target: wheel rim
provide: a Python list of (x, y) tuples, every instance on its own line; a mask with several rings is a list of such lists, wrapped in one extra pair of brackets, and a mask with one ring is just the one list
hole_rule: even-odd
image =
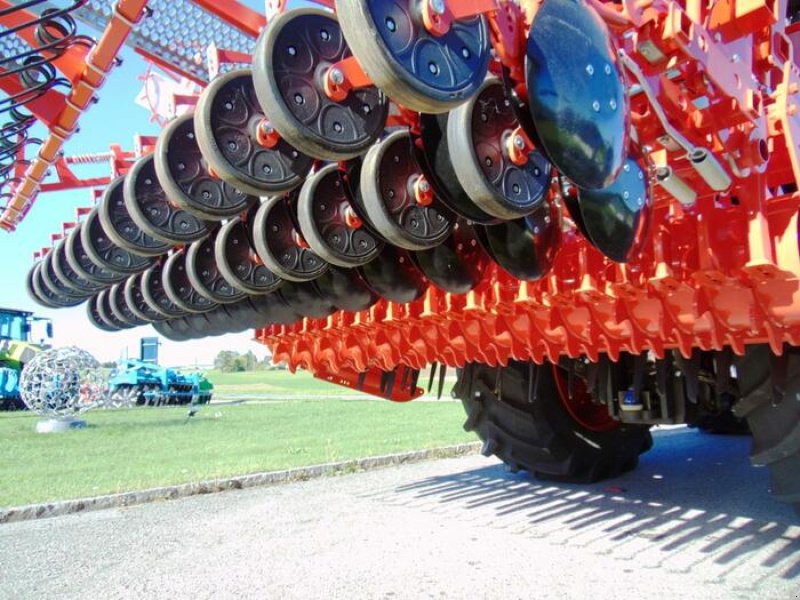
[(219, 231), (215, 241), (215, 260), (221, 274), (232, 287), (245, 293), (254, 294), (263, 294), (271, 292), (277, 289), (283, 284), (283, 280), (278, 277), (262, 263), (253, 247), (248, 226), (239, 217), (225, 224)]
[(35, 292), (34, 297), (43, 300), (42, 304), (52, 308), (64, 308), (76, 306), (86, 299), (72, 296), (67, 296), (52, 290), (45, 284), (43, 274), (48, 261), (48, 257), (44, 257), (36, 266), (31, 281), (32, 288)]
[[(331, 163), (307, 179), (300, 191), (298, 210), (298, 221), (304, 238), (312, 249), (322, 258), (331, 264), (348, 268), (366, 264), (377, 256), (384, 244), (357, 217), (357, 210), (351, 202), (337, 165)], [(356, 214), (356, 219), (347, 217)]]
[(142, 326), (148, 324), (148, 320), (139, 318), (131, 309), (128, 305), (125, 295), (125, 283), (114, 284), (111, 288), (108, 295), (110, 311), (112, 315), (122, 322), (132, 327)]
[(526, 140), (518, 132), (519, 124), (501, 82), (494, 77), (485, 81), (477, 95), (451, 113), (448, 122), (448, 145), (456, 175), (474, 203), (487, 213), (501, 219), (513, 219), (528, 215), (539, 206), (550, 184), (551, 165), (542, 154), (535, 150), (529, 152), (526, 163), (519, 165), (514, 163), (509, 154), (509, 145), (518, 140), (524, 145)]
[(85, 300), (87, 295), (78, 293), (67, 286), (57, 276), (53, 267), (53, 261), (56, 250), (53, 250), (44, 257), (41, 262), (40, 277), (43, 286), (57, 298), (66, 300), (68, 302)]
[(90, 258), (83, 245), (82, 240), (82, 230), (85, 222), (82, 222), (68, 235), (65, 248), (68, 263), (77, 274), (98, 286), (110, 285), (124, 279), (124, 274), (115, 273), (97, 264)]
[(144, 321), (149, 323), (163, 320), (165, 317), (159, 312), (154, 310), (147, 302), (144, 297), (142, 290), (142, 274), (138, 274), (128, 278), (124, 285), (124, 290), (125, 302), (128, 307), (135, 316)]
[(171, 301), (164, 288), (162, 276), (164, 272), (160, 263), (149, 268), (142, 274), (141, 281), (141, 289), (143, 297), (152, 310), (161, 315), (162, 317), (172, 319), (184, 316), (187, 313)]
[(51, 303), (46, 297), (41, 295), (37, 290), (37, 286), (35, 283), (39, 277), (40, 263), (36, 263), (28, 272), (26, 279), (26, 287), (29, 297), (42, 306), (48, 308), (58, 308), (58, 305)]
[(416, 0), (388, 2), (381, 0), (369, 0), (354, 3), (347, 0), (337, 0), (336, 6), (348, 40), (374, 82), (399, 102), (419, 112), (442, 112), (450, 109), (474, 94), (486, 75), (491, 52), (488, 28), (484, 17), (479, 17), (453, 22), (450, 31), (440, 36), (431, 34), (425, 27)]
[(554, 377), (560, 400), (571, 417), (584, 428), (590, 431), (600, 432), (612, 430), (618, 427), (619, 423), (611, 417), (606, 406), (601, 404), (595, 404), (583, 380), (579, 377), (573, 376), (571, 395), (568, 372), (554, 363), (552, 366)]
[(589, 241), (608, 258), (617, 262), (624, 263), (637, 255), (645, 238), (652, 211), (652, 202), (648, 175), (637, 160), (628, 157), (617, 179), (608, 187), (602, 190), (579, 190), (578, 205)]
[(309, 247), (304, 247), (297, 224), (297, 195), (275, 197), (264, 202), (259, 208), (253, 220), (252, 232), (255, 248), (259, 257), (270, 271), (289, 281), (310, 281), (322, 275), (328, 268), (328, 263)]
[(257, 99), (250, 70), (241, 70), (223, 76), (211, 83), (201, 96), (194, 118), (198, 145), (202, 155), (217, 175), (234, 187), (256, 196), (286, 192), (300, 185), (313, 164), (313, 159), (298, 150), (282, 139), (270, 148), (260, 144), (257, 129), (268, 120)]
[(135, 223), (128, 210), (123, 193), (125, 177), (119, 177), (108, 186), (98, 206), (98, 214), (102, 228), (114, 244), (126, 250), (142, 256), (157, 256), (164, 253), (170, 248), (170, 244), (148, 235)]
[(215, 308), (217, 304), (210, 301), (199, 293), (191, 284), (186, 269), (186, 257), (184, 249), (180, 249), (168, 257), (164, 265), (162, 276), (165, 291), (167, 295), (174, 304), (185, 311), (191, 313), (197, 313), (206, 312)]
[(56, 250), (53, 261), (53, 267), (58, 277), (75, 291), (79, 293), (85, 292), (87, 296), (92, 294), (99, 290), (100, 286), (80, 276), (70, 265), (67, 256), (67, 240), (62, 240)]
[(486, 251), (497, 264), (514, 277), (524, 281), (536, 281), (545, 275), (552, 267), (561, 238), (559, 213), (555, 203), (549, 199), (545, 199), (541, 206), (532, 214), (526, 217), (492, 226), (476, 226), (476, 232)]
[(90, 321), (96, 328), (109, 332), (115, 332), (120, 330), (120, 327), (118, 327), (112, 323), (107, 321), (106, 320), (99, 310), (100, 298), (103, 294), (107, 294), (109, 290), (104, 290), (90, 299), (87, 303), (87, 316)]
[(126, 176), (124, 184), (124, 196), (126, 206), (135, 223), (145, 232), (157, 239), (169, 244), (184, 244), (199, 240), (208, 234), (206, 223), (194, 215), (171, 203), (157, 178), (153, 155), (148, 155), (137, 162)]
[(370, 150), (365, 158), (360, 177), (360, 185), (365, 208), (370, 219), (380, 234), (393, 244), (408, 250), (422, 250), (434, 247), (444, 241), (449, 234), (455, 221), (455, 216), (434, 196), (427, 206), (418, 202), (414, 191), (415, 183), (421, 181), (428, 184), (427, 179), (419, 180), (423, 172), (417, 163), (412, 136), (407, 130), (394, 132)]
[(618, 174), (625, 159), (630, 125), (627, 96), (607, 27), (597, 13), (582, 0), (548, 0), (538, 10), (529, 29), (526, 62), (526, 80), (530, 108), (538, 134), (547, 154), (560, 172), (584, 189), (599, 189), (609, 186)]
[(427, 278), (438, 288), (453, 294), (464, 294), (475, 288), (482, 279), (490, 259), (479, 243), (472, 226), (463, 220), (459, 220), (456, 224), (451, 235), (443, 244), (432, 249), (415, 253), (414, 258), (417, 265)]
[(382, 134), (388, 113), (388, 102), (381, 91), (374, 86), (353, 90), (342, 102), (335, 102), (326, 95), (322, 81), (325, 68), (351, 55), (336, 18), (332, 14), (316, 9), (289, 10), (271, 21), (261, 34), (254, 55), (253, 77), (259, 102), (281, 135), (302, 152), (314, 157), (327, 160), (345, 160), (360, 155)]
[(186, 262), (187, 275), (193, 287), (202, 295), (211, 301), (217, 303), (225, 304), (239, 301), (245, 297), (245, 292), (234, 287), (224, 278), (217, 265), (215, 255), (215, 237), (210, 237), (204, 240), (194, 243), (188, 247)]
[(95, 264), (116, 275), (115, 282), (123, 279), (125, 275), (140, 272), (152, 264), (153, 258), (136, 255), (116, 245), (104, 230), (100, 221), (97, 207), (95, 207), (86, 218), (81, 229), (81, 243), (86, 253)]

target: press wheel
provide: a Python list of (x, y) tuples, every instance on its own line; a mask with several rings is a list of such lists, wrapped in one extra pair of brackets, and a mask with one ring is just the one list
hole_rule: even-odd
[(125, 295), (125, 285), (127, 282), (115, 284), (110, 288), (108, 296), (110, 311), (115, 318), (129, 326), (135, 327), (149, 324), (149, 320), (138, 317), (128, 305)]
[(54, 256), (52, 264), (54, 270), (59, 279), (72, 290), (83, 295), (89, 296), (97, 292), (102, 287), (81, 276), (70, 266), (66, 252), (67, 240), (65, 239), (58, 244), (53, 254)]
[(371, 232), (357, 216), (357, 209), (350, 200), (338, 164), (328, 164), (307, 179), (300, 191), (297, 215), (301, 233), (308, 245), (324, 260), (333, 265), (350, 268), (368, 263), (375, 258), (383, 247), (383, 242)]
[(209, 233), (205, 221), (172, 203), (157, 178), (154, 158), (152, 154), (138, 160), (125, 177), (124, 188), (124, 197), (126, 206), (135, 223), (147, 234), (170, 245), (191, 243), (204, 237)]
[(145, 301), (152, 310), (166, 319), (178, 318), (184, 316), (186, 312), (175, 304), (166, 293), (163, 283), (163, 264), (159, 262), (146, 270), (141, 277), (141, 287), (142, 295)]
[(96, 263), (91, 259), (83, 245), (81, 232), (86, 222), (81, 222), (67, 236), (65, 244), (65, 253), (68, 264), (78, 276), (99, 287), (107, 286), (125, 279), (125, 274), (112, 271), (105, 268)]
[(481, 16), (454, 22), (448, 33), (441, 36), (432, 34), (425, 28), (419, 8), (420, 0), (335, 0), (336, 11), (346, 38), (359, 62), (375, 84), (397, 102), (418, 112), (433, 113), (447, 112), (474, 94), (486, 75), (491, 54), (489, 31), (485, 18)]
[(132, 328), (133, 326), (125, 321), (117, 317), (114, 313), (111, 306), (111, 300), (112, 288), (104, 290), (97, 296), (96, 310), (101, 320), (119, 330)]
[(484, 82), (475, 96), (451, 112), (448, 119), (447, 136), (453, 167), (461, 185), (474, 203), (482, 210), (500, 219), (508, 220), (528, 215), (540, 205), (550, 185), (551, 165), (541, 153), (535, 150), (529, 151), (524, 164), (515, 164), (509, 151), (516, 144), (523, 149), (528, 145), (502, 83), (493, 76)]
[(198, 145), (203, 157), (216, 175), (235, 188), (256, 197), (286, 192), (299, 186), (313, 165), (313, 159), (300, 151), (284, 139), (273, 140), (271, 147), (261, 142), (266, 138), (259, 134), (259, 129), (272, 127), (270, 119), (261, 108), (254, 89), (252, 73), (249, 69), (231, 72), (216, 78), (201, 95), (194, 116), (194, 126)]
[(87, 316), (90, 322), (97, 328), (103, 331), (110, 332), (116, 332), (123, 328), (114, 323), (106, 320), (99, 310), (100, 299), (103, 294), (108, 295), (108, 290), (106, 289), (89, 299), (86, 305)]
[(423, 274), (414, 263), (410, 254), (406, 251), (387, 245), (376, 260), (360, 268), (361, 273), (369, 287), (382, 297), (390, 301), (403, 304), (411, 302), (421, 297), (427, 288), (427, 282)]
[(217, 304), (208, 300), (193, 287), (188, 276), (186, 266), (186, 255), (184, 249), (178, 249), (167, 258), (164, 264), (162, 275), (164, 290), (169, 298), (176, 306), (189, 313), (199, 313), (206, 312), (215, 308)]
[(47, 290), (55, 296), (67, 300), (68, 302), (85, 300), (90, 294), (77, 292), (63, 282), (56, 274), (53, 265), (53, 260), (55, 256), (56, 250), (54, 249), (45, 256), (41, 261), (40, 277), (42, 283)]
[(432, 249), (413, 253), (413, 257), (417, 266), (431, 283), (441, 290), (453, 294), (464, 294), (475, 288), (485, 275), (490, 259), (479, 242), (473, 226), (464, 220), (459, 220), (455, 225), (450, 237), (442, 244)]
[(80, 229), (81, 241), (83, 248), (91, 261), (101, 268), (122, 278), (133, 273), (141, 272), (153, 263), (153, 258), (134, 254), (116, 245), (105, 232), (100, 221), (97, 207), (95, 207), (86, 218)]
[(267, 268), (280, 277), (294, 282), (310, 281), (317, 278), (327, 270), (329, 265), (306, 244), (300, 233), (300, 229), (297, 223), (297, 194), (290, 194), (271, 198), (262, 203), (255, 215), (252, 226), (253, 241), (257, 254)]
[(237, 217), (222, 226), (217, 234), (215, 242), (215, 261), (220, 272), (227, 282), (235, 289), (248, 294), (262, 294), (269, 293), (277, 289), (283, 284), (283, 280), (266, 267), (258, 256), (252, 243), (249, 225)]
[(317, 158), (331, 161), (346, 160), (362, 154), (383, 132), (388, 114), (388, 101), (380, 90), (373, 86), (352, 90), (341, 103), (330, 99), (324, 91), (324, 76), (328, 67), (351, 55), (334, 14), (318, 9), (309, 8), (288, 11), (272, 19), (260, 35), (254, 52), (253, 79), (260, 104), (281, 136), (302, 152)]
[(430, 188), (424, 201), (419, 199), (415, 190), (421, 185), (430, 185), (424, 177), (415, 157), (414, 143), (409, 130), (400, 130), (392, 133), (369, 150), (362, 165), (360, 177), (360, 192), (370, 221), (386, 240), (399, 247), (409, 250), (422, 250), (433, 247), (443, 242), (450, 233), (455, 217), (435, 196)]
[(137, 318), (148, 323), (164, 320), (165, 318), (161, 312), (153, 309), (147, 302), (144, 297), (142, 290), (142, 274), (137, 274), (129, 277), (124, 283), (123, 291), (126, 305)]
[(186, 249), (186, 271), (190, 282), (195, 290), (212, 302), (222, 304), (236, 302), (246, 297), (246, 292), (234, 287), (225, 279), (217, 265), (215, 255), (215, 233), (213, 236), (192, 244)]

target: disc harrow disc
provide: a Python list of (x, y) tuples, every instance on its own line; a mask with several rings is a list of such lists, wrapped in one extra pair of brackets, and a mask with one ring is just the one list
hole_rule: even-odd
[(82, 246), (89, 258), (98, 266), (114, 274), (124, 276), (142, 271), (153, 263), (153, 258), (134, 254), (116, 245), (105, 232), (100, 221), (97, 207), (95, 207), (86, 218), (80, 230)]
[(124, 186), (124, 198), (126, 206), (135, 223), (146, 233), (155, 238), (169, 244), (186, 244), (203, 238), (209, 233), (205, 221), (172, 203), (157, 178), (154, 158), (152, 154), (138, 160), (125, 177)]
[(87, 316), (90, 322), (98, 329), (108, 332), (115, 332), (120, 330), (121, 328), (106, 319), (101, 313), (99, 309), (101, 302), (101, 295), (108, 295), (108, 290), (104, 290), (89, 299), (86, 305)]
[(486, 75), (491, 54), (489, 31), (484, 16), (453, 22), (449, 32), (441, 36), (432, 34), (425, 28), (419, 7), (419, 0), (398, 0), (390, 2), (383, 0), (336, 0), (335, 6), (345, 35), (361, 65), (375, 84), (400, 104), (419, 112), (440, 113), (450, 110), (474, 94)]
[(251, 304), (255, 309), (258, 315), (259, 321), (253, 327), (263, 327), (269, 324), (292, 324), (302, 318), (302, 315), (297, 311), (284, 299), (279, 290), (277, 293), (250, 297), (249, 300)]
[(176, 306), (189, 313), (199, 313), (208, 311), (216, 307), (217, 303), (211, 301), (199, 293), (192, 285), (189, 279), (186, 268), (186, 252), (181, 248), (168, 257), (164, 264), (162, 275), (164, 289), (168, 297)]
[(421, 250), (433, 247), (441, 243), (448, 237), (456, 217), (429, 189), (428, 199), (423, 202), (418, 200), (415, 190), (420, 181), (430, 186), (423, 177), (422, 170), (416, 159), (413, 140), (409, 130), (400, 130), (392, 133), (370, 149), (365, 158), (360, 175), (361, 196), (370, 221), (384, 238), (395, 245), (408, 250)]
[(323, 89), (326, 68), (351, 55), (335, 16), (331, 13), (316, 9), (298, 9), (286, 12), (272, 19), (260, 35), (254, 54), (253, 75), (257, 97), (262, 107), (281, 136), (302, 152), (314, 157), (330, 161), (346, 160), (362, 154), (383, 132), (388, 114), (388, 100), (380, 90), (373, 86), (352, 90), (342, 102), (336, 102), (328, 97)]
[(300, 229), (297, 223), (297, 207), (298, 199), (296, 194), (274, 197), (261, 204), (253, 220), (252, 231), (253, 240), (257, 254), (269, 270), (288, 281), (310, 281), (317, 278), (327, 270), (329, 265), (305, 243), (300, 234)]
[(65, 252), (68, 264), (79, 276), (97, 286), (107, 286), (117, 282), (121, 281), (125, 278), (125, 274), (112, 271), (100, 266), (91, 259), (83, 245), (82, 240), (82, 230), (86, 222), (82, 222), (74, 229), (70, 233), (67, 237), (65, 244)]
[(137, 318), (148, 323), (165, 320), (165, 318), (161, 312), (155, 310), (149, 305), (144, 297), (142, 289), (142, 278), (143, 274), (137, 274), (128, 278), (124, 283), (123, 291), (126, 305)]
[(613, 261), (623, 263), (627, 262), (637, 254), (649, 223), (652, 205), (648, 174), (638, 161), (629, 157), (624, 164), (620, 174), (610, 186), (602, 190), (579, 190), (578, 204), (589, 241), (602, 253)]
[(162, 336), (167, 339), (178, 342), (185, 341), (189, 339), (186, 333), (180, 331), (176, 325), (180, 323), (186, 329), (182, 318), (177, 318), (175, 319), (162, 321), (153, 324), (154, 329)]
[(102, 287), (82, 277), (70, 266), (66, 253), (67, 239), (60, 241), (53, 253), (52, 265), (55, 272), (59, 279), (72, 290), (87, 297), (97, 292)]
[(369, 287), (358, 269), (345, 269), (333, 267), (324, 275), (315, 281), (316, 286), (321, 290), (337, 309), (352, 312), (360, 312), (368, 309), (379, 300), (379, 296)]
[(560, 243), (561, 230), (558, 209), (551, 199), (547, 198), (534, 213), (526, 217), (492, 226), (477, 226), (476, 232), (486, 251), (497, 264), (515, 278), (525, 281), (537, 281), (550, 271)]
[(163, 267), (161, 263), (157, 263), (145, 271), (141, 277), (141, 290), (145, 301), (153, 311), (159, 314), (164, 318), (175, 318), (184, 316), (186, 312), (175, 304), (166, 293), (163, 284)]
[(226, 324), (227, 333), (238, 333), (252, 328), (254, 322), (257, 318), (257, 312), (251, 303), (249, 297), (243, 300), (233, 304), (223, 305), (219, 308), (227, 315)]
[(601, 189), (609, 186), (618, 174), (626, 157), (630, 123), (627, 97), (622, 77), (607, 27), (594, 9), (581, 0), (547, 0), (539, 8), (529, 29), (526, 62), (526, 79), (530, 108), (538, 134), (548, 156), (560, 172), (584, 189)]
[(475, 96), (457, 108), (449, 115), (447, 132), (449, 149), (453, 166), (460, 183), (472, 200), (481, 210), (500, 219), (514, 219), (532, 213), (542, 201), (550, 183), (551, 166), (542, 154), (535, 150), (529, 153), (526, 163), (518, 165), (513, 162), (509, 153), (509, 145), (516, 143), (525, 145), (525, 140), (517, 131), (519, 125), (502, 83), (493, 77), (485, 81)]
[(464, 220), (458, 220), (451, 235), (443, 244), (432, 249), (414, 253), (413, 257), (416, 264), (433, 285), (446, 292), (454, 294), (464, 294), (475, 288), (482, 279), (490, 259), (480, 244), (472, 226)]
[(303, 317), (314, 319), (325, 319), (336, 311), (336, 307), (327, 296), (325, 292), (318, 287), (315, 281), (310, 282), (300, 283), (293, 282), (289, 283), (277, 292), (286, 303)]
[(111, 313), (115, 318), (129, 326), (134, 327), (145, 325), (149, 323), (150, 320), (142, 319), (135, 314), (128, 305), (125, 295), (125, 286), (127, 282), (115, 284), (110, 288), (108, 296), (110, 309)]
[(225, 304), (239, 301), (245, 298), (245, 292), (232, 286), (224, 277), (217, 265), (215, 255), (215, 237), (210, 237), (190, 245), (186, 251), (186, 272), (192, 287), (200, 294), (204, 296), (211, 302)]
[(337, 164), (328, 164), (307, 179), (300, 191), (297, 215), (302, 236), (311, 248), (324, 260), (333, 265), (349, 268), (366, 264), (377, 256), (384, 243), (370, 231), (358, 217), (358, 210), (351, 201)]
[(215, 242), (215, 262), (224, 279), (235, 289), (248, 294), (264, 294), (274, 291), (283, 284), (283, 280), (267, 268), (258, 256), (252, 243), (248, 224), (237, 217), (222, 226), (217, 234)]
[(449, 113), (436, 115), (420, 114), (420, 127), (422, 148), (417, 154), (418, 162), (437, 197), (447, 206), (457, 214), (472, 222), (482, 224), (494, 224), (501, 221), (497, 218), (481, 210), (472, 200), (458, 180), (451, 158), (447, 136)]
[(423, 295), (427, 287), (427, 282), (422, 272), (417, 268), (408, 252), (391, 246), (387, 245), (376, 260), (360, 268), (365, 281), (371, 289), (385, 299), (398, 303), (410, 303)]
[(103, 322), (112, 326), (116, 329), (119, 330), (132, 328), (132, 326), (115, 315), (112, 309), (111, 300), (112, 289), (110, 288), (100, 292), (97, 297), (96, 310), (100, 318)]
[(194, 116), (194, 125), (198, 145), (204, 159), (216, 175), (237, 189), (255, 196), (286, 192), (300, 185), (313, 164), (313, 159), (298, 150), (285, 140), (277, 139), (270, 148), (261, 142), (264, 137), (259, 135), (259, 128), (272, 127), (269, 117), (265, 114), (257, 100), (251, 70), (239, 70), (222, 76), (214, 80), (201, 95)]
[(90, 294), (77, 292), (63, 282), (57, 275), (53, 266), (53, 261), (56, 250), (54, 249), (45, 256), (41, 261), (41, 266), (40, 273), (41, 281), (45, 288), (56, 297), (63, 298), (69, 301), (76, 300), (79, 302), (85, 300)]
[(125, 201), (124, 192), (123, 194), (125, 177), (118, 177), (107, 187), (98, 206), (98, 214), (102, 228), (110, 240), (119, 247), (137, 255), (148, 257), (161, 255), (169, 250), (171, 244), (145, 233), (135, 222), (131, 216)]

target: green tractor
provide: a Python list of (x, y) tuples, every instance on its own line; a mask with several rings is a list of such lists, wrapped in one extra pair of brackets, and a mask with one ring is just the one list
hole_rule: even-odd
[(48, 319), (33, 316), (31, 312), (12, 309), (0, 308), (0, 410), (16, 410), (26, 408), (20, 396), (19, 383), (20, 374), (24, 365), (38, 353), (48, 347), (43, 343), (33, 343), (32, 338), (33, 323), (42, 324), (47, 338), (52, 338), (52, 322)]

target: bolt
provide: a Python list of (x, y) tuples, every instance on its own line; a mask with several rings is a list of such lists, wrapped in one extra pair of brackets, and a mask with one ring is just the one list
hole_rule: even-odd
[(607, 64), (604, 68), (604, 71), (607, 76), (610, 75), (611, 75), (612, 69), (611, 71), (611, 66)]
[(590, 76), (592, 76), (594, 72), (594, 68), (592, 64), (587, 64), (586, 69), (585, 67), (586, 73)]
[(337, 68), (332, 68), (329, 76), (331, 81), (336, 85), (342, 85), (344, 82), (344, 76), (341, 70)]
[(427, 193), (429, 192), (431, 188), (429, 183), (426, 179), (422, 178), (419, 181), (418, 185), (419, 189), (422, 193)]
[(522, 136), (517, 134), (514, 138), (514, 143), (515, 147), (519, 150), (523, 150), (525, 147), (525, 142)]
[(613, 112), (614, 109), (615, 111), (617, 107), (617, 103), (615, 99), (611, 99), (609, 102), (609, 106)]
[(271, 123), (272, 122), (267, 121), (263, 121), (261, 125), (261, 129), (263, 134), (268, 136), (272, 134), (274, 132), (274, 128)]
[(592, 102), (592, 107), (595, 112), (599, 112), (600, 110), (600, 103), (596, 100)]
[(443, 15), (445, 12), (445, 4), (444, 0), (429, 0), (429, 5), (432, 11), (438, 15)]

